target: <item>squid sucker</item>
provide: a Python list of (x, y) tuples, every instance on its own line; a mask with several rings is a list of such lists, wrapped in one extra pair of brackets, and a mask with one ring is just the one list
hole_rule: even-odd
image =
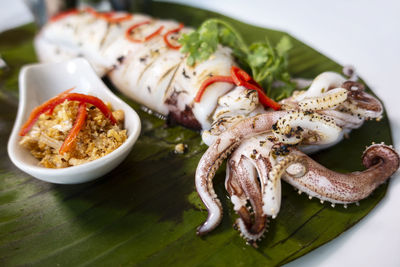
[[(225, 186), (238, 217), (234, 225), (246, 241), (254, 246), (265, 234), (269, 218), (277, 218), (281, 202), (281, 179), (292, 185), (299, 191), (327, 202), (345, 205), (359, 201), (367, 197), (399, 169), (399, 155), (392, 147), (384, 144), (373, 144), (364, 151), (361, 161), (367, 170), (345, 174), (332, 171), (315, 162), (307, 154), (328, 148), (338, 143), (354, 129), (361, 127), (366, 120), (381, 120), (383, 107), (379, 100), (367, 92), (354, 73), (349, 78), (334, 72), (323, 72), (314, 79), (306, 90), (295, 91), (291, 96), (280, 101), (274, 109), (266, 107), (258, 91), (232, 81), (231, 72), (238, 65), (231, 48), (219, 45), (209, 58), (195, 64), (188, 64), (189, 56), (178, 49), (176, 44), (169, 43), (194, 30), (174, 21), (155, 19), (145, 15), (114, 12), (105, 16), (92, 11), (88, 12), (82, 10), (68, 13), (51, 20), (45, 25), (35, 39), (35, 46), (40, 62), (55, 62), (79, 56), (86, 58), (100, 76), (106, 76), (118, 90), (146, 107), (179, 123), (184, 126), (202, 131), (202, 139), (209, 147), (202, 157), (196, 169), (195, 184), (198, 193), (208, 211), (208, 218), (196, 229), (199, 236), (208, 233), (218, 226), (222, 218), (222, 206), (213, 188), (213, 177), (225, 159), (227, 163)], [(200, 99), (197, 94), (204, 83), (215, 77), (225, 77), (225, 82), (210, 83)]]

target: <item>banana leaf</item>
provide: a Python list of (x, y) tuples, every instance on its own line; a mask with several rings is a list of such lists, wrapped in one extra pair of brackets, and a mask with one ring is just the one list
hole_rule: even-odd
[[(2, 148), (0, 158), (0, 266), (32, 265), (37, 266), (117, 266), (135, 265), (156, 266), (279, 266), (296, 259), (336, 237), (351, 227), (369, 213), (385, 194), (387, 184), (380, 187), (369, 197), (356, 205), (351, 205), (346, 209), (342, 206), (332, 208), (328, 203), (322, 204), (317, 200), (309, 200), (307, 196), (298, 194), (292, 187), (284, 184), (282, 190), (282, 207), (278, 217), (270, 222), (269, 231), (257, 249), (247, 245), (232, 227), (235, 215), (223, 185), (224, 177), (223, 168), (218, 172), (214, 183), (224, 209), (224, 217), (220, 226), (205, 237), (196, 237), (195, 228), (206, 219), (207, 213), (196, 193), (194, 183), (195, 168), (206, 147), (201, 141), (199, 133), (177, 125), (167, 127), (166, 122), (143, 111), (140, 105), (120, 96), (138, 112), (142, 120), (143, 128), (139, 139), (129, 156), (120, 166), (102, 178), (93, 182), (79, 185), (59, 185), (42, 182), (18, 170), (9, 160), (5, 148), (16, 114), (18, 102), (18, 86), (17, 79), (20, 68), (25, 64), (36, 62), (32, 42), (36, 29), (34, 25), (27, 25), (0, 34), (0, 53), (8, 65), (0, 71), (0, 144)], [(313, 155), (316, 160), (331, 169), (342, 172), (362, 170), (360, 156), (366, 145), (376, 142), (392, 143), (389, 122), (386, 117), (380, 122), (368, 121), (360, 129), (352, 131), (349, 138), (332, 148)], [(196, 28), (205, 18), (216, 17), (226, 20), (241, 32), (248, 42), (263, 40), (267, 36), (272, 43), (276, 43), (285, 33), (253, 26), (212, 12), (180, 5), (154, 2), (150, 7), (150, 14), (157, 17), (176, 19)], [(291, 36), (293, 46), (289, 59), (289, 70), (294, 77), (311, 78), (324, 71), (341, 71), (341, 66)], [(188, 148), (185, 154), (174, 154), (174, 146), (183, 142)]]

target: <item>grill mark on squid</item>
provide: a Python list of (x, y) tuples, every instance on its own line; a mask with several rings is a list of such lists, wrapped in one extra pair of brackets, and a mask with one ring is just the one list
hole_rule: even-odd
[(169, 75), (174, 69), (175, 67), (175, 71), (176, 71), (180, 64), (180, 63), (173, 66), (169, 69), (162, 75), (157, 83), (157, 87), (161, 82), (161, 81)]
[(141, 80), (145, 72), (155, 63), (157, 58), (153, 60), (148, 64), (146, 66), (140, 74), (137, 81), (138, 84)]
[(167, 96), (168, 96), (171, 89), (172, 88), (173, 88), (172, 84), (175, 79), (176, 75), (178, 70), (182, 63), (183, 64), (185, 60), (184, 58), (178, 65), (175, 69), (175, 70), (166, 88), (163, 99), (164, 99), (164, 102), (166, 102), (168, 98)]
[(106, 31), (101, 40), (99, 44), (99, 50), (101, 50), (103, 48), (105, 41), (107, 38), (110, 31), (110, 23), (107, 23)]

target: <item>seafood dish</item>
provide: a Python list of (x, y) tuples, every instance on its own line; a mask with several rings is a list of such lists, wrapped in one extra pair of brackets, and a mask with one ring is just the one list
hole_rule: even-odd
[(208, 211), (208, 219), (196, 230), (199, 235), (207, 234), (218, 226), (222, 217), (222, 206), (214, 190), (213, 177), (220, 166), (226, 160), (226, 175), (225, 186), (238, 218), (234, 224), (246, 241), (255, 247), (265, 233), (269, 218), (278, 216), (281, 204), (281, 179), (313, 198), (345, 206), (359, 201), (367, 197), (399, 168), (399, 156), (393, 147), (383, 144), (373, 144), (367, 147), (361, 157), (366, 170), (345, 174), (332, 171), (315, 162), (308, 154), (331, 147), (339, 142), (353, 130), (361, 127), (366, 120), (381, 120), (383, 107), (379, 100), (366, 91), (353, 70), (346, 69), (343, 75), (335, 72), (323, 72), (311, 81), (295, 80), (287, 73), (285, 52), (290, 48), (289, 40), (283, 38), (274, 48), (267, 42), (247, 46), (234, 29), (222, 21), (212, 19), (205, 22), (196, 30), (186, 27), (176, 21), (155, 19), (145, 15), (120, 12), (99, 13), (91, 9), (69, 11), (56, 16), (42, 29), (35, 39), (35, 46), (39, 59), (44, 62), (53, 62), (79, 56), (87, 58), (99, 76), (107, 76), (113, 85), (124, 94), (150, 109), (181, 125), (201, 131), (203, 142), (209, 146), (201, 158), (196, 171), (195, 182), (197, 191)]
[(72, 88), (60, 94), (37, 107), (33, 110), (27, 121), (22, 127), (20, 133), (21, 139), (19, 143), (20, 145), (30, 151), (33, 156), (39, 160), (39, 165), (48, 168), (64, 168), (79, 165), (102, 157), (118, 148), (127, 138), (127, 134), (125, 129), (123, 129), (124, 113), (122, 110), (116, 110), (111, 112), (111, 108), (97, 97), (76, 93), (69, 93), (74, 89)]

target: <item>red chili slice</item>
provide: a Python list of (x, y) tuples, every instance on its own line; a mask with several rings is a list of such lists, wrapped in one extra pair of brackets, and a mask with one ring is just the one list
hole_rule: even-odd
[(58, 105), (64, 102), (65, 100), (82, 102), (91, 104), (97, 107), (103, 114), (106, 118), (110, 120), (112, 124), (116, 124), (117, 121), (112, 114), (111, 110), (106, 106), (102, 100), (94, 96), (87, 95), (76, 93), (65, 93), (65, 92), (51, 99), (39, 106), (34, 109), (31, 113), (28, 119), (21, 129), (19, 135), (22, 136), (26, 135), (30, 130), (38, 119), (40, 115), (44, 113), (52, 110)]
[(90, 7), (87, 7), (82, 10), (84, 11), (91, 14), (95, 16), (98, 16), (98, 12), (94, 9)]
[(232, 66), (231, 69), (231, 75), (234, 80), (236, 85), (241, 86), (244, 84), (242, 83), (252, 80), (251, 76), (248, 74), (243, 70), (235, 66)]
[(122, 16), (113, 16), (106, 19), (108, 22), (113, 23), (118, 23), (129, 20), (134, 16), (131, 14), (126, 14)]
[(94, 9), (90, 7), (87, 7), (82, 10), (88, 13), (92, 14), (92, 15), (97, 17), (98, 16), (98, 12)]
[(281, 105), (271, 99), (267, 96), (262, 88), (248, 73), (241, 69), (235, 66), (232, 66), (231, 71), (232, 78), (234, 79), (236, 85), (245, 87), (248, 89), (255, 90), (257, 91), (259, 100), (261, 104), (265, 107), (270, 107), (274, 109), (275, 110), (279, 110)]
[(94, 96), (81, 94), (77, 93), (70, 93), (65, 96), (65, 100), (83, 102), (94, 105), (95, 106), (101, 111), (106, 118), (110, 120), (112, 124), (116, 124), (118, 122), (117, 121), (112, 114), (111, 110), (110, 110), (102, 100)]
[(238, 74), (244, 81), (249, 81), (253, 80), (251, 76), (248, 73), (241, 69), (239, 69)]
[[(62, 92), (58, 95), (55, 97), (61, 97), (69, 93), (73, 90), (75, 89), (75, 87), (71, 87), (73, 88), (68, 89), (63, 92)], [(52, 114), (56, 106), (53, 106), (49, 111), (48, 109), (47, 114), (50, 115)]]
[(200, 102), (201, 98), (204, 93), (205, 89), (211, 84), (217, 82), (227, 82), (232, 83), (238, 86), (242, 86), (248, 89), (257, 91), (259, 100), (261, 104), (265, 107), (270, 107), (275, 110), (279, 110), (281, 108), (280, 104), (271, 99), (267, 96), (262, 88), (248, 73), (241, 69), (235, 66), (231, 66), (231, 76), (217, 76), (211, 77), (205, 80), (202, 84), (194, 100), (196, 102)]
[(56, 105), (51, 104), (57, 101), (59, 99), (63, 97), (75, 88), (73, 87), (63, 92), (51, 99), (47, 101), (41, 105), (34, 108), (25, 124), (23, 125), (19, 134), (20, 136), (24, 136), (33, 126), (41, 114), (48, 112), (50, 115), (56, 106)]
[(237, 86), (242, 86), (243, 84), (242, 80), (239, 76), (238, 71), (239, 73), (240, 68), (236, 67), (237, 66), (232, 66), (231, 69), (231, 77), (233, 78), (234, 82)]
[(164, 41), (167, 45), (169, 48), (174, 49), (180, 49), (181, 47), (181, 45), (175, 45), (171, 44), (168, 38), (169, 35), (175, 33), (179, 32), (184, 26), (182, 23), (180, 24), (179, 24), (178, 28), (173, 29), (169, 31), (163, 36), (164, 40)]
[(118, 13), (114, 11), (108, 12), (97, 12), (95, 9), (88, 7), (83, 10), (89, 13), (98, 18), (104, 19), (105, 20), (110, 23), (117, 23), (125, 21), (130, 19), (134, 16), (132, 14), (118, 15)]
[(50, 21), (53, 22), (57, 21), (70, 15), (77, 14), (79, 13), (79, 10), (75, 9), (70, 9), (72, 10), (66, 10), (68, 11), (61, 12), (55, 15), (50, 18)]
[(76, 120), (67, 137), (63, 143), (59, 151), (59, 154), (64, 154), (65, 152), (69, 152), (73, 147), (75, 144), (78, 134), (83, 127), (86, 121), (87, 115), (86, 107), (86, 103), (82, 101), (79, 105), (78, 112), (76, 119)]
[(214, 83), (219, 82), (225, 82), (234, 84), (234, 80), (229, 76), (213, 76), (203, 81), (203, 82), (199, 90), (198, 91), (194, 100), (196, 102), (200, 102), (201, 98), (205, 91), (208, 86)]
[(161, 26), (155, 31), (149, 35), (144, 37), (144, 39), (137, 39), (133, 38), (131, 34), (132, 34), (133, 30), (143, 25), (150, 24), (151, 22), (149, 19), (148, 21), (144, 21), (133, 25), (128, 28), (125, 33), (125, 36), (129, 41), (134, 42), (140, 43), (145, 42), (151, 39), (160, 34), (164, 27), (165, 26)]

